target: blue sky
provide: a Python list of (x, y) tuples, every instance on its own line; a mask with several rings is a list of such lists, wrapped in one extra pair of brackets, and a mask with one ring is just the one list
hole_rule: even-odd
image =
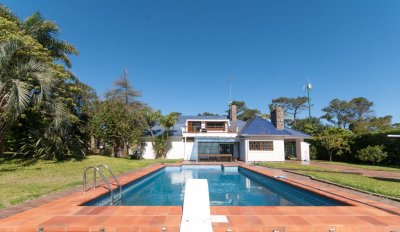
[(133, 85), (142, 92), (141, 100), (165, 113), (176, 111), (186, 114), (197, 114), (205, 111), (223, 114), (229, 101), (228, 77), (235, 76), (232, 87), (233, 100), (244, 100), (248, 106), (266, 112), (271, 99), (282, 96), (295, 97), (305, 95), (302, 87), (307, 81), (308, 73), (314, 88), (312, 95), (313, 106), (312, 115), (321, 116), (321, 110), (334, 98), (349, 100), (354, 97), (363, 96), (373, 101), (377, 116), (394, 115), (394, 122), (400, 121), (400, 1), (342, 0), (306, 0), (246, 1), (228, 0), (176, 1), (165, 0), (119, 1), (37, 0), (33, 1), (9, 0), (1, 2), (23, 18), (38, 10), (47, 18), (55, 21), (62, 28), (61, 38), (70, 42), (78, 48), (80, 55), (72, 58), (73, 64), (72, 71), (84, 82), (94, 87), (100, 94), (112, 87), (112, 83), (126, 67)]

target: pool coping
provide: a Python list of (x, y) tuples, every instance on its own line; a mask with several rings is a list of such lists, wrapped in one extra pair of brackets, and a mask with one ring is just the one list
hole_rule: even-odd
[[(213, 223), (214, 231), (224, 231), (228, 228), (234, 231), (270, 231), (274, 228), (289, 231), (295, 228), (305, 229), (300, 231), (317, 231), (321, 229), (335, 228), (343, 230), (347, 228), (374, 228), (378, 231), (400, 230), (400, 209), (392, 206), (351, 194), (320, 186), (317, 184), (288, 178), (278, 180), (320, 195), (347, 203), (351, 206), (211, 206), (211, 214), (216, 215), (227, 215), (229, 223)], [(9, 217), (0, 220), (0, 231), (37, 231), (41, 227), (47, 231), (55, 230), (66, 231), (98, 231), (102, 228), (106, 230), (115, 231), (127, 230), (132, 231), (160, 231), (162, 227), (167, 227), (169, 231), (179, 231), (180, 219), (182, 211), (182, 206), (80, 206), (85, 203), (108, 192), (105, 188), (97, 188), (84, 193), (76, 193)], [(118, 178), (121, 185), (125, 185), (162, 168), (168, 166), (197, 165), (198, 164), (162, 164), (151, 166)], [(274, 178), (274, 173), (262, 167), (243, 164), (230, 164), (213, 164), (221, 166), (237, 166)], [(375, 207), (387, 209), (386, 212)]]

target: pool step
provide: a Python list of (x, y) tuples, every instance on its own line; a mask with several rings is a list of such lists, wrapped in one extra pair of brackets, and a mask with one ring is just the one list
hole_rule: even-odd
[(183, 207), (183, 211), (181, 223), (180, 232), (213, 232), (211, 221), (209, 195), (208, 183), (207, 179), (189, 179), (186, 180), (184, 200)]

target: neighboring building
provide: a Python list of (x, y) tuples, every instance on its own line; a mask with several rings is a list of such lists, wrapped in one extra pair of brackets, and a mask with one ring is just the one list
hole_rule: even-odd
[[(248, 162), (255, 161), (284, 161), (286, 156), (294, 156), (299, 160), (309, 160), (309, 144), (303, 140), (311, 137), (309, 135), (284, 127), (284, 115), (283, 108), (277, 107), (271, 114), (271, 122), (262, 118), (258, 117), (246, 122), (237, 119), (236, 114), (236, 106), (232, 105), (229, 116), (180, 116), (177, 122), (171, 132), (170, 139), (170, 146), (167, 154), (167, 158), (172, 159), (181, 159), (194, 161), (212, 159), (224, 159), (232, 157), (233, 160), (239, 160)], [(154, 153), (152, 148), (151, 137), (146, 137), (146, 145), (143, 157), (146, 159), (155, 159)], [(155, 135), (163, 133), (162, 127), (157, 127), (152, 129)]]

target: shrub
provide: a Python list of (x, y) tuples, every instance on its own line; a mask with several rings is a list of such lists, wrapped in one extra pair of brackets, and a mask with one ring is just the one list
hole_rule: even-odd
[(157, 158), (163, 158), (166, 156), (168, 144), (167, 142), (168, 140), (167, 136), (164, 134), (160, 135), (157, 135), (154, 139), (154, 144), (153, 149), (155, 153), (156, 157)]
[(387, 158), (387, 152), (384, 152), (383, 149), (384, 148), (383, 145), (380, 145), (376, 146), (369, 146), (365, 148), (360, 150), (357, 154), (357, 158), (363, 161), (370, 161), (374, 165), (381, 162)]

